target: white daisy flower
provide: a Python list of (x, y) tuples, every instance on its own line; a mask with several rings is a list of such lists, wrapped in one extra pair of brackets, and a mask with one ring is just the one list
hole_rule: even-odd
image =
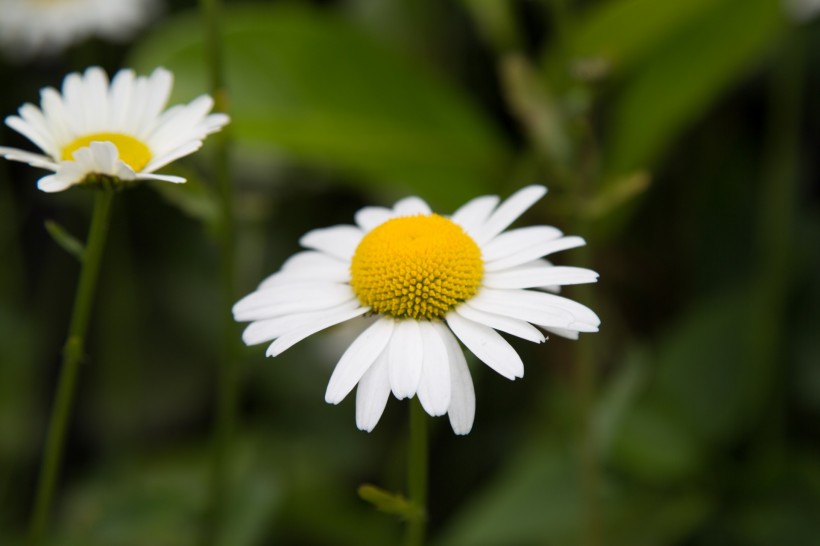
[(120, 70), (109, 84), (107, 74), (99, 67), (90, 67), (82, 74), (73, 72), (65, 78), (61, 93), (50, 87), (41, 90), (41, 108), (26, 103), (18, 110), (19, 116), (7, 116), (5, 123), (39, 147), (45, 154), (38, 154), (16, 149), (0, 147), (0, 156), (55, 172), (38, 180), (38, 188), (46, 192), (57, 192), (85, 182), (151, 180), (181, 183), (186, 179), (176, 176), (154, 174), (156, 170), (199, 149), (206, 136), (221, 129), (230, 120), (224, 113), (209, 114), (213, 106), (212, 98), (204, 94), (185, 105), (177, 105), (164, 111), (172, 86), (174, 76), (167, 70), (158, 67), (149, 77), (137, 77), (132, 70)]
[(22, 59), (38, 53), (53, 54), (72, 44), (93, 36), (97, 36), (116, 41), (131, 39), (137, 29), (143, 26), (154, 12), (156, 2), (152, 0), (0, 0), (0, 44), (9, 57)]
[(554, 266), (542, 258), (552, 253), (584, 245), (581, 237), (565, 236), (555, 227), (543, 226), (504, 230), (546, 193), (544, 186), (531, 186), (520, 190), (500, 205), (498, 196), (484, 196), (471, 200), (448, 218), (436, 214), (417, 196), (398, 201), (393, 208), (365, 207), (355, 214), (356, 225), (344, 225), (310, 231), (299, 240), (306, 249), (287, 260), (280, 271), (265, 279), (255, 291), (238, 302), (233, 309), (235, 320), (251, 322), (242, 335), (247, 345), (272, 341), (266, 355), (277, 356), (297, 342), (325, 328), (364, 315), (376, 315), (376, 320), (349, 346), (334, 369), (326, 391), (326, 401), (336, 405), (357, 386), (356, 417), (357, 427), (370, 432), (380, 419), (391, 391), (398, 400), (418, 396), (423, 407), (432, 417), (447, 413), (455, 434), (467, 434), (473, 426), (476, 396), (465, 358), (457, 340), (495, 371), (510, 380), (524, 376), (522, 358), (496, 330), (538, 343), (547, 339), (538, 328), (576, 340), (580, 332), (597, 332), (600, 320), (589, 308), (554, 294), (561, 285), (596, 282), (599, 274), (588, 269)]

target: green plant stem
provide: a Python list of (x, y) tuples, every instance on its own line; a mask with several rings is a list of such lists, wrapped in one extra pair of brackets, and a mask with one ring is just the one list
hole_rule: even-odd
[(85, 337), (95, 293), (100, 265), (108, 229), (113, 195), (113, 190), (101, 189), (96, 192), (95, 204), (67, 339), (63, 351), (63, 361), (49, 425), (30, 526), (28, 541), (28, 546), (37, 546), (41, 543), (46, 527), (61, 463), (67, 428), (72, 409), (80, 363), (84, 355)]
[(428, 474), (428, 453), (427, 416), (418, 399), (414, 398), (411, 402), (409, 436), (408, 459), (408, 491), (410, 499), (416, 509), (416, 517), (409, 519), (407, 523), (406, 534), (406, 546), (419, 546), (424, 543), (427, 519), (426, 507)]
[[(233, 198), (229, 170), (229, 139), (227, 130), (214, 135), (214, 171), (221, 212), (217, 232), (220, 254), (220, 272), (223, 302), (223, 328), (224, 336), (217, 374), (213, 465), (212, 470), (210, 531), (206, 535), (206, 542), (212, 544), (223, 544), (227, 517), (227, 507), (231, 495), (230, 478), (231, 449), (237, 421), (239, 394), (239, 374), (237, 358), (238, 329), (232, 318), (231, 307), (235, 300), (235, 224), (233, 214)], [(220, 24), (221, 16), (221, 0), (200, 0), (200, 6), (204, 19), (205, 33), (211, 89), (214, 98), (216, 111), (227, 112), (227, 92), (225, 86), (222, 40)]]

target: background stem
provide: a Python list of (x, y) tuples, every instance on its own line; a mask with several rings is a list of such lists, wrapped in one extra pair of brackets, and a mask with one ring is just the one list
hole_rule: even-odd
[[(227, 502), (231, 495), (230, 480), (230, 451), (236, 427), (239, 383), (237, 359), (237, 346), (239, 335), (232, 317), (231, 308), (236, 298), (235, 289), (235, 225), (233, 211), (233, 198), (229, 170), (229, 150), (228, 131), (223, 131), (214, 135), (214, 158), (213, 165), (221, 212), (217, 232), (220, 256), (220, 270), (223, 304), (224, 336), (217, 374), (216, 393), (216, 418), (214, 434), (214, 450), (212, 471), (210, 532), (206, 536), (206, 542), (212, 544), (223, 544), (227, 515)], [(227, 112), (227, 92), (225, 86), (222, 41), (220, 24), (221, 10), (221, 0), (201, 0), (200, 5), (204, 20), (211, 91), (215, 102), (215, 111)]]
[(33, 513), (31, 517), (28, 546), (40, 545), (46, 527), (61, 463), (67, 428), (72, 409), (79, 366), (84, 354), (85, 337), (96, 288), (98, 275), (109, 223), (113, 191), (101, 188), (96, 193), (93, 215), (86, 247), (68, 335), (63, 351), (63, 361), (49, 425), (38, 482)]
[(408, 520), (406, 532), (406, 546), (418, 546), (423, 544), (426, 530), (427, 516), (426, 504), (427, 500), (428, 460), (427, 415), (416, 397), (410, 402), (410, 439), (408, 451), (408, 487), (410, 500), (417, 507), (419, 517)]

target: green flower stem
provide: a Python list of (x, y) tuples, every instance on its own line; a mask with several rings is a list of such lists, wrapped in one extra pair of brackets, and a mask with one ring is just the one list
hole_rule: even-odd
[[(220, 273), (224, 304), (224, 337), (216, 387), (216, 419), (214, 433), (214, 448), (212, 474), (210, 531), (205, 536), (208, 544), (224, 544), (228, 505), (231, 494), (229, 473), (231, 449), (237, 421), (240, 379), (237, 359), (238, 329), (232, 318), (231, 307), (235, 300), (235, 224), (233, 212), (233, 199), (229, 168), (229, 134), (227, 130), (214, 135), (214, 171), (221, 212), (217, 232), (220, 250)], [(216, 111), (227, 112), (227, 93), (224, 80), (223, 50), (220, 24), (221, 16), (221, 0), (200, 0), (200, 7), (203, 14), (211, 91), (214, 98)]]
[(67, 428), (71, 413), (80, 362), (84, 355), (85, 338), (96, 287), (101, 260), (108, 230), (113, 191), (106, 189), (96, 190), (96, 195), (93, 214), (67, 339), (63, 351), (63, 361), (49, 425), (30, 527), (28, 541), (28, 546), (36, 546), (41, 543), (47, 523), (55, 487), (59, 473)]
[(421, 546), (424, 542), (427, 519), (426, 507), (428, 474), (428, 455), (427, 416), (418, 399), (414, 398), (410, 405), (410, 423), (408, 455), (408, 491), (410, 499), (416, 510), (415, 517), (408, 519), (406, 533), (406, 546)]

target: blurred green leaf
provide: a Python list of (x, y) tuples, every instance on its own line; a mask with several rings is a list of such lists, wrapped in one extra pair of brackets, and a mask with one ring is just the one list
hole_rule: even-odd
[(695, 18), (727, 0), (668, 0), (661, 2), (654, 0), (611, 0), (596, 3), (584, 14), (569, 38), (569, 51), (574, 61), (590, 59), (601, 59), (611, 68), (623, 71), (643, 57), (648, 55), (682, 27)]
[[(610, 117), (611, 132), (607, 135), (608, 162), (611, 172), (623, 172), (654, 163), (658, 155), (668, 146), (722, 94), (761, 61), (769, 47), (787, 28), (780, 3), (773, 0), (725, 0), (695, 19), (680, 32), (656, 47), (651, 56), (638, 67), (619, 94)], [(658, 3), (658, 9), (665, 7), (667, 3)]]
[[(391, 50), (360, 29), (325, 10), (302, 7), (251, 5), (224, 10), (223, 23), (232, 124), (229, 129), (240, 145), (269, 155), (283, 152), (307, 162), (340, 168), (356, 175), (354, 183), (397, 185), (427, 196), (437, 204), (455, 206), (467, 197), (485, 191), (501, 176), (509, 153), (493, 126), (465, 93)], [(176, 78), (174, 100), (189, 99), (207, 90), (201, 27), (196, 16), (182, 16), (164, 24), (137, 47), (132, 62), (142, 73), (162, 64), (174, 71)]]
[(77, 239), (58, 223), (53, 220), (45, 220), (45, 226), (46, 230), (52, 238), (61, 248), (81, 262), (84, 260), (85, 245)]
[(390, 492), (375, 486), (368, 484), (364, 484), (358, 488), (359, 497), (372, 504), (380, 511), (399, 516), (403, 519), (407, 520), (418, 519), (423, 517), (418, 508), (402, 495)]

